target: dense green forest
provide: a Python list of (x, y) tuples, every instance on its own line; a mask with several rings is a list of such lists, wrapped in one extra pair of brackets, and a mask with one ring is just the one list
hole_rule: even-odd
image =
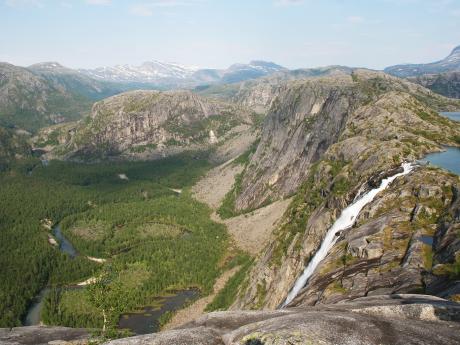
[[(172, 289), (198, 287), (204, 295), (211, 290), (215, 279), (220, 272), (219, 263), (227, 245), (227, 236), (224, 226), (210, 221), (210, 209), (193, 199), (187, 189), (210, 167), (204, 154), (189, 154), (153, 162), (106, 162), (92, 165), (53, 161), (45, 167), (37, 159), (19, 164), (0, 174), (0, 280), (0, 327), (19, 326), (33, 297), (46, 285), (54, 287), (46, 298), (42, 317), (45, 323), (72, 326), (100, 327), (102, 323), (100, 309), (89, 297), (88, 288), (62, 288), (93, 277), (99, 277), (110, 268), (111, 278), (105, 284), (106, 302), (110, 304), (110, 322), (115, 323), (120, 314), (150, 303), (154, 297)], [(80, 254), (73, 260), (48, 242), (51, 232), (45, 221), (50, 220), (52, 224), (60, 223), (63, 232)], [(106, 262), (102, 264), (88, 260), (86, 256), (105, 258)], [(171, 189), (183, 189), (182, 194)]]

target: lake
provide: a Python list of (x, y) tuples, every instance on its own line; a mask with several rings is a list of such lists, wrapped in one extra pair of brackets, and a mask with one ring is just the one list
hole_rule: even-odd
[(450, 171), (451, 172), (460, 175), (460, 148), (454, 147), (445, 147), (445, 151), (442, 152), (432, 153), (424, 157), (424, 160), (428, 161), (432, 165), (440, 167)]
[(460, 121), (460, 112), (441, 112), (440, 114), (443, 116), (447, 117), (452, 120), (456, 121)]

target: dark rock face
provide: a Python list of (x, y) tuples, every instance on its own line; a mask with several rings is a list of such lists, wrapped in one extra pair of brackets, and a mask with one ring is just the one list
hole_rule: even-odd
[(435, 92), (450, 98), (460, 98), (460, 71), (454, 71), (438, 74), (432, 74), (409, 78), (410, 81), (417, 83)]
[(86, 344), (89, 337), (89, 335), (87, 331), (83, 329), (79, 329), (62, 327), (53, 327), (31, 326), (29, 327), (16, 327), (11, 329), (5, 328), (0, 328), (0, 344), (5, 345), (47, 345), (51, 343), (56, 344), (69, 345)]
[(393, 295), (389, 296), (369, 297), (331, 306), (291, 308), (275, 311), (239, 311), (210, 313), (176, 330), (155, 334), (116, 340), (106, 345), (177, 344), (197, 345), (202, 344), (243, 345), (250, 344), (281, 345), (320, 344), (328, 345), (337, 344), (387, 345), (428, 344), (457, 344), (460, 340), (460, 325), (457, 321), (460, 315), (460, 308), (458, 304), (429, 296), (417, 295)]
[(353, 92), (351, 78), (346, 77), (337, 83), (333, 84), (306, 82), (285, 89), (272, 104), (271, 109), (264, 124), (261, 141), (252, 160), (253, 169), (249, 169), (243, 180), (243, 191), (238, 197), (236, 204), (237, 209), (246, 209), (260, 206), (271, 197), (275, 198), (293, 193), (304, 179), (307, 174), (309, 166), (321, 157), (331, 144), (336, 142), (345, 125), (348, 115), (356, 107), (358, 95)]

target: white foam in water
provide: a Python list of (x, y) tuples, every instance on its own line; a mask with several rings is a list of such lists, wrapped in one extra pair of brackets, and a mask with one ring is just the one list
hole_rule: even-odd
[(320, 247), (308, 264), (301, 276), (300, 276), (291, 290), (282, 306), (283, 307), (290, 303), (297, 295), (306, 284), (319, 264), (326, 256), (337, 240), (338, 238), (337, 234), (346, 229), (353, 226), (360, 212), (367, 204), (371, 202), (378, 193), (384, 190), (397, 178), (409, 174), (412, 170), (414, 166), (409, 163), (402, 163), (403, 171), (385, 179), (383, 179), (379, 187), (368, 192), (355, 201), (349, 206), (343, 210), (340, 216), (328, 231)]

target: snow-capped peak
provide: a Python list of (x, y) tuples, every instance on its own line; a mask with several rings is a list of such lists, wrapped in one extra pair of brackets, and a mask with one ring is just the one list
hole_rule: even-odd
[(80, 72), (84, 73), (94, 78), (111, 81), (134, 82), (145, 82), (149, 83), (167, 79), (185, 79), (191, 76), (199, 68), (186, 66), (174, 63), (167, 63), (153, 60), (145, 62), (139, 66), (127, 65), (118, 65), (111, 67), (102, 67), (91, 70), (80, 70)]

